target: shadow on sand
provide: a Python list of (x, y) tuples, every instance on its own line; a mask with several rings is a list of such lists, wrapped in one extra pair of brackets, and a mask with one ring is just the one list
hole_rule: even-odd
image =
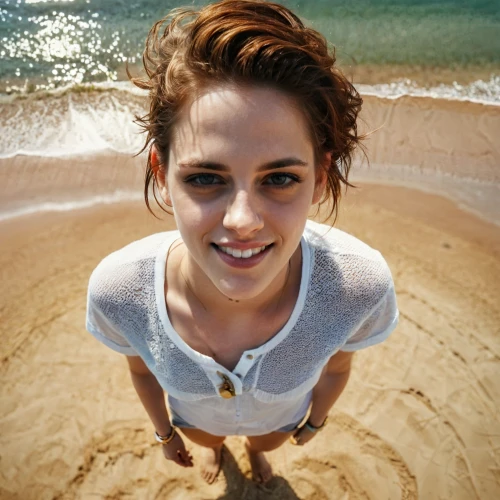
[(275, 476), (269, 482), (264, 485), (255, 482), (248, 478), (241, 472), (235, 459), (228, 449), (224, 446), (222, 452), (222, 462), (221, 473), (225, 476), (227, 483), (226, 490), (223, 495), (219, 496), (217, 500), (300, 500), (290, 485), (284, 478)]

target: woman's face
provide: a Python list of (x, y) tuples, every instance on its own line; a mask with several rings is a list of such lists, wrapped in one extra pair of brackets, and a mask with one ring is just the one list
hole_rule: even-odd
[(311, 204), (317, 202), (322, 194), (324, 184), (316, 181), (313, 146), (304, 116), (290, 97), (276, 90), (259, 87), (221, 87), (209, 89), (183, 109), (175, 128), (166, 169), (166, 183), (159, 180), (161, 197), (173, 207), (174, 215), (189, 257), (224, 295), (235, 300), (254, 298), (266, 290), (286, 267), (290, 258), (298, 248)]

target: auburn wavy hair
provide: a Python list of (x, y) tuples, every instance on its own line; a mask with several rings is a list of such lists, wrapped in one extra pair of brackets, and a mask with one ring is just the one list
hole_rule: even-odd
[[(332, 152), (330, 164), (322, 167), (326, 170), (327, 184), (321, 204), (332, 201), (329, 215), (336, 214), (343, 185), (353, 187), (348, 178), (354, 151), (364, 137), (358, 134), (357, 119), (363, 101), (354, 87), (336, 66), (335, 49), (329, 50), (326, 40), (319, 32), (305, 26), (297, 16), (284, 6), (261, 0), (222, 0), (199, 9), (178, 8), (154, 24), (148, 35), (143, 56), (145, 77), (129, 77), (136, 86), (149, 92), (149, 113), (135, 119), (147, 134), (144, 146), (139, 154), (156, 146), (161, 162), (165, 164), (177, 116), (184, 103), (208, 86), (217, 83), (269, 85), (292, 96), (302, 109), (310, 128), (318, 168), (325, 153)], [(149, 154), (146, 169), (144, 195), (147, 207), (152, 212), (148, 197), (151, 181), (154, 199), (165, 212), (157, 196), (157, 188)]]

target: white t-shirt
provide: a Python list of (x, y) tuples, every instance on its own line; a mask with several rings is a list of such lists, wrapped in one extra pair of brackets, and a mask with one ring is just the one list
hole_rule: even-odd
[[(338, 351), (354, 351), (384, 341), (397, 325), (399, 315), (391, 272), (381, 254), (356, 238), (338, 229), (308, 221), (302, 239), (302, 271), (299, 295), (291, 316), (285, 326), (263, 345), (244, 352), (232, 373), (213, 359), (194, 350), (185, 343), (172, 326), (167, 313), (164, 289), (166, 257), (171, 244), (181, 236), (178, 231), (158, 233), (132, 243), (106, 257), (92, 273), (88, 289), (87, 328), (97, 339), (116, 351), (131, 356), (140, 356), (169, 396), (169, 406), (181, 419), (198, 428), (215, 435), (259, 435), (274, 431), (299, 420), (307, 410), (313, 389), (330, 357)], [(233, 383), (236, 396), (229, 399), (222, 398), (218, 389), (223, 383), (221, 372)]]

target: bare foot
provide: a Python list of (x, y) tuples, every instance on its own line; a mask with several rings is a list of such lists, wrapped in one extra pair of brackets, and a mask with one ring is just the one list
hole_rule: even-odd
[(205, 481), (209, 484), (213, 483), (217, 477), (219, 473), (221, 465), (221, 460), (222, 444), (214, 448), (204, 447), (202, 449), (202, 476)]
[(273, 477), (272, 470), (271, 466), (267, 460), (263, 452), (256, 452), (252, 450), (247, 441), (245, 444), (246, 450), (248, 454), (251, 467), (252, 471), (252, 476), (255, 481), (263, 484), (269, 481)]

